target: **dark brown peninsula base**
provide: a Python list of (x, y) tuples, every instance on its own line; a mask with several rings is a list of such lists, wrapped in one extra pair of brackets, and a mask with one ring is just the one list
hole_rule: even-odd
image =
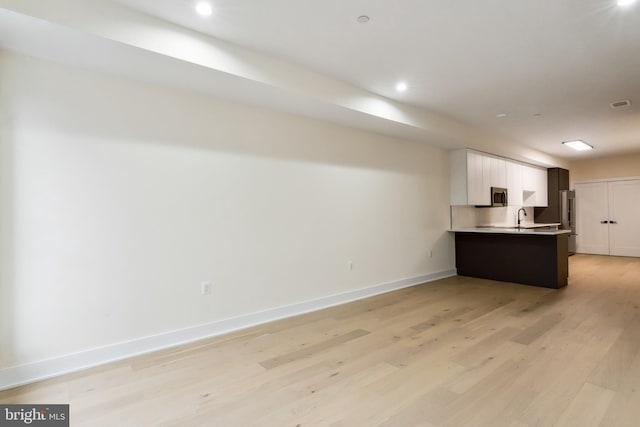
[(560, 288), (567, 285), (568, 277), (568, 234), (547, 235), (535, 234), (515, 234), (455, 232), (456, 267), (459, 275), (551, 288)]

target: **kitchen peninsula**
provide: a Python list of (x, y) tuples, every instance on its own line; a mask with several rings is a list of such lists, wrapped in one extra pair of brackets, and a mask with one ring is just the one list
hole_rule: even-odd
[(449, 230), (455, 234), (455, 249), (457, 273), (460, 275), (551, 288), (560, 288), (566, 286), (568, 281), (568, 237), (571, 230), (559, 230), (553, 227), (522, 228), (475, 227)]

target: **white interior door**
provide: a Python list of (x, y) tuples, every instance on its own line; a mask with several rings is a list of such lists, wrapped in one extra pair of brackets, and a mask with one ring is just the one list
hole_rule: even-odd
[(599, 182), (595, 183), (575, 184), (576, 216), (576, 252), (581, 253), (609, 255), (609, 239), (608, 190), (606, 182)]
[(609, 182), (608, 187), (609, 209), (609, 218), (610, 222), (609, 229), (610, 254), (618, 256), (629, 256), (640, 257), (640, 180)]

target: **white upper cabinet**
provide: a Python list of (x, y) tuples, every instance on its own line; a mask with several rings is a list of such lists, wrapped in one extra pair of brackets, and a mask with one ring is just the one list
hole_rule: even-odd
[(487, 206), (491, 205), (491, 187), (499, 187), (506, 188), (506, 160), (500, 159), (474, 152), (465, 150), (458, 150), (450, 152), (451, 174), (451, 203), (454, 205), (464, 205)]
[(476, 164), (481, 166), (476, 168), (476, 175), (472, 178), (481, 182), (481, 184), (473, 195), (474, 200), (476, 201), (475, 205), (483, 206), (487, 206), (491, 204), (491, 158), (483, 155), (477, 155), (477, 158), (480, 158), (480, 161), (476, 160)]
[(546, 169), (526, 165), (522, 165), (522, 180), (523, 200), (522, 204), (525, 206), (533, 206), (544, 207), (548, 206), (547, 172)]
[(496, 158), (490, 157), (491, 181), (491, 187), (507, 188), (506, 165), (507, 162), (503, 159)]
[(490, 158), (477, 153), (464, 150), (459, 150), (450, 152), (451, 194), (451, 205), (471, 205), (486, 206), (490, 204), (491, 170)]
[(506, 164), (506, 175), (508, 194), (508, 204), (510, 205), (523, 206), (523, 193), (522, 170), (522, 165), (518, 163), (507, 161)]
[(534, 168), (531, 166), (521, 165), (522, 173), (522, 188), (524, 192), (535, 192), (536, 188)]
[(490, 204), (491, 170), (491, 159), (478, 153), (461, 150), (451, 152), (450, 156), (451, 170), (451, 203), (454, 205), (471, 205), (486, 206)]
[(548, 207), (548, 174), (546, 169), (534, 168), (535, 169), (534, 173), (536, 189), (535, 190), (536, 197), (535, 198), (534, 206), (543, 207)]
[(468, 205), (468, 184), (467, 180), (468, 172), (468, 161), (466, 150), (456, 150), (449, 153), (450, 171), (450, 201), (451, 205)]
[(491, 205), (491, 187), (508, 188), (509, 205), (528, 206), (547, 206), (547, 171), (543, 169), (476, 152), (465, 150), (450, 151), (451, 191), (451, 205), (464, 205), (487, 206)]

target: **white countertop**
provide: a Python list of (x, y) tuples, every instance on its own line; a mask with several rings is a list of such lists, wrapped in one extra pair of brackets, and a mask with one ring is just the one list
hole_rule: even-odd
[(502, 234), (518, 234), (541, 235), (551, 235), (570, 234), (572, 230), (555, 229), (551, 229), (547, 227), (525, 228), (521, 228), (489, 227), (470, 227), (468, 228), (456, 228), (448, 230), (450, 232), (479, 233)]
[[(540, 223), (526, 222), (522, 222), (519, 228), (524, 229), (536, 228), (551, 227), (557, 227), (561, 226), (561, 223)], [(508, 224), (509, 223), (490, 223), (488, 224), (483, 224), (476, 227), (483, 228), (517, 228), (516, 224), (512, 223)]]

